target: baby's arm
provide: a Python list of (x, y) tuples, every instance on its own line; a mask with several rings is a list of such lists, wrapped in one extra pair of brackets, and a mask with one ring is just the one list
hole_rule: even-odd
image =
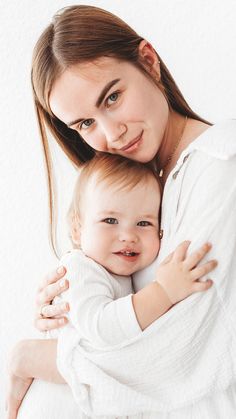
[[(70, 303), (70, 310), (69, 317), (72, 324), (78, 331), (80, 336), (88, 341), (93, 347), (106, 349), (118, 345), (123, 344), (131, 338), (135, 337), (155, 320), (165, 313), (174, 304), (190, 295), (194, 292), (206, 290), (211, 286), (211, 282), (195, 282), (200, 278), (212, 270), (216, 265), (215, 261), (208, 262), (201, 267), (195, 268), (209, 250), (211, 246), (205, 245), (192, 255), (185, 257), (190, 242), (183, 242), (171, 256), (160, 265), (156, 277), (157, 281), (151, 283), (137, 293), (133, 295), (130, 287), (129, 295), (124, 294), (124, 297), (116, 298), (114, 291), (114, 283), (107, 271), (92, 260), (81, 253), (73, 253), (65, 256), (63, 263), (67, 270), (67, 277), (70, 283), (69, 289), (64, 293), (66, 301)], [(123, 281), (130, 281), (128, 277)]]
[(213, 260), (207, 262), (200, 266), (197, 266), (211, 248), (210, 244), (206, 243), (194, 253), (186, 257), (186, 255), (190, 242), (187, 241), (180, 244), (173, 253), (166, 258), (160, 265), (157, 271), (155, 280), (132, 296), (133, 304), (135, 313), (140, 326), (143, 331), (147, 327), (154, 321), (160, 317), (175, 304), (196, 292), (205, 291), (209, 289), (212, 284), (211, 280), (201, 282), (197, 281), (216, 267), (217, 262)]

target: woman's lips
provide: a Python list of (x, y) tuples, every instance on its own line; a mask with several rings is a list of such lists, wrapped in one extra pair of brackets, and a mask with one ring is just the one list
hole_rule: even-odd
[(125, 151), (127, 153), (131, 153), (136, 150), (139, 146), (141, 142), (142, 138), (143, 130), (142, 133), (137, 137), (125, 146), (120, 149), (121, 151)]

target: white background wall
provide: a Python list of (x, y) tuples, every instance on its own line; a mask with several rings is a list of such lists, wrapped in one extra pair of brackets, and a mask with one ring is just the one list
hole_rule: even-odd
[[(1, 0), (0, 27), (0, 212), (0, 375), (0, 419), (4, 416), (3, 411), (5, 380), (6, 356), (12, 346), (17, 340), (38, 335), (32, 324), (34, 305), (34, 297), (39, 281), (46, 272), (57, 265), (57, 261), (48, 244), (48, 219), (46, 178), (44, 171), (42, 153), (31, 96), (30, 79), (30, 65), (33, 46), (41, 32), (49, 22), (52, 15), (60, 8), (76, 2), (57, 0), (50, 1), (42, 0), (9, 0), (3, 4)], [(235, 100), (236, 96), (236, 51), (235, 47), (236, 33), (236, 0), (230, 0), (144, 0), (136, 0), (90, 1), (86, 0), (85, 3), (103, 7), (117, 14), (124, 19), (142, 35), (151, 41), (166, 63), (193, 109), (212, 122), (236, 116)], [(75, 174), (67, 160), (56, 150), (56, 163), (63, 194), (62, 208), (66, 208), (71, 192), (71, 184)], [(67, 246), (69, 241), (65, 238), (63, 242), (64, 250)], [(60, 237), (66, 236), (63, 230)]]

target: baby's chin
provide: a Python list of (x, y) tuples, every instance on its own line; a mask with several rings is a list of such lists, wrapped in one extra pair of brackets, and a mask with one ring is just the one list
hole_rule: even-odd
[(136, 270), (134, 271), (135, 270), (130, 271), (123, 269), (115, 269), (113, 270), (109, 268), (104, 266), (105, 268), (110, 274), (115, 275), (121, 276), (125, 276), (129, 277), (136, 272)]
[(110, 273), (114, 275), (125, 276), (129, 277), (133, 274), (139, 270), (141, 269), (139, 267), (138, 269), (136, 265), (135, 268), (130, 266), (131, 267), (123, 266), (111, 266), (113, 265), (107, 266), (103, 265), (104, 268)]

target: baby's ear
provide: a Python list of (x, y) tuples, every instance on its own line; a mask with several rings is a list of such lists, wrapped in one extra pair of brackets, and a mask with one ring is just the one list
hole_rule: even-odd
[(71, 229), (71, 238), (73, 242), (76, 246), (77, 247), (81, 246), (80, 245), (80, 225), (77, 221), (77, 223), (73, 223)]
[(73, 211), (73, 212), (70, 211), (68, 215), (69, 231), (72, 242), (75, 246), (76, 248), (80, 247), (81, 226), (80, 223), (79, 215), (78, 213)]

